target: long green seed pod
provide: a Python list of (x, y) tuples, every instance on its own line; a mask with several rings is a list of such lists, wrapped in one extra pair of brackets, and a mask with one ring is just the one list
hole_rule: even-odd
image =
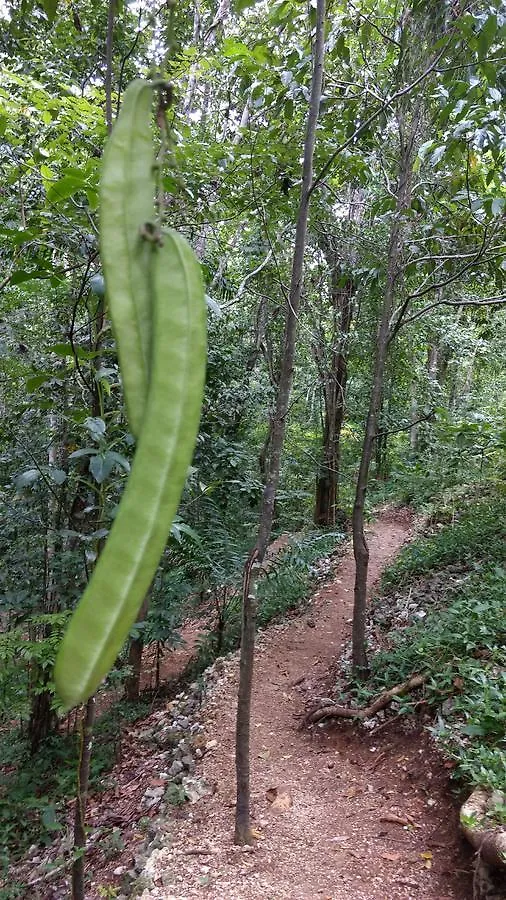
[(187, 241), (174, 231), (162, 232), (161, 243), (152, 248), (151, 285), (153, 307), (151, 375), (146, 408), (134, 461), (115, 521), (91, 579), (75, 611), (63, 640), (55, 668), (56, 688), (67, 709), (91, 696), (111, 668), (135, 618), (158, 566), (181, 495), (197, 436), (205, 375), (206, 345), (206, 308), (200, 265)]
[(137, 78), (129, 84), (125, 92), (121, 110), (105, 148), (100, 183), (100, 249), (109, 311), (116, 340), (128, 419), (132, 433), (138, 438), (144, 414), (148, 388), (151, 333), (151, 303), (148, 272), (152, 249), (141, 233), (143, 225), (154, 220), (155, 177), (152, 129), (153, 84)]

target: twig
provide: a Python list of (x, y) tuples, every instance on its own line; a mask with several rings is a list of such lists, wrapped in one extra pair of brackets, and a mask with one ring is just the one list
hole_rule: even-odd
[(106, 111), (105, 115), (107, 128), (109, 134), (111, 133), (113, 121), (112, 118), (112, 70), (113, 48), (114, 23), (115, 15), (115, 0), (109, 0), (108, 7), (107, 32), (106, 39), (106, 62), (105, 85), (105, 89)]
[(309, 197), (328, 172), (332, 166), (337, 157), (355, 141), (383, 112), (399, 99), (409, 93), (433, 72), (448, 46), (448, 41), (443, 47), (422, 74), (411, 83), (405, 87), (397, 91), (363, 122), (357, 128), (352, 135), (333, 152), (318, 174), (314, 179), (310, 189), (308, 193)]

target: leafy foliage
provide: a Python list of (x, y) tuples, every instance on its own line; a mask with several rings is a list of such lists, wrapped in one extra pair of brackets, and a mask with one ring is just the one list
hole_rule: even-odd
[[(0, 870), (8, 866), (11, 860), (19, 857), (34, 842), (47, 846), (58, 835), (62, 836), (66, 828), (65, 805), (75, 792), (75, 773), (80, 750), (79, 730), (73, 734), (58, 734), (48, 739), (35, 758), (30, 753), (28, 744), (20, 736), (13, 742), (10, 732), (3, 732), (0, 739)], [(123, 704), (119, 703), (98, 721), (96, 730), (90, 777), (91, 790), (100, 790), (105, 784), (104, 778), (113, 766), (121, 746), (121, 732), (126, 721), (134, 721), (149, 711), (145, 704)]]
[[(427, 592), (423, 618), (393, 634), (388, 640), (389, 648), (376, 654), (372, 663), (372, 680), (367, 690), (368, 694), (403, 681), (415, 672), (426, 674), (425, 697), (430, 709), (436, 709), (436, 718), (431, 730), (446, 752), (456, 763), (455, 773), (471, 784), (500, 789), (505, 789), (506, 717), (504, 706), (506, 651), (506, 626), (504, 618), (504, 600), (506, 589), (506, 522), (504, 504), (490, 502), (468, 508), (456, 525), (443, 527), (437, 535), (414, 542), (389, 569), (383, 583), (387, 595), (381, 602), (387, 602), (394, 589), (404, 590), (417, 578), (426, 578), (430, 572), (441, 570), (440, 584), (451, 563), (461, 563), (460, 585), (456, 586), (449, 581), (434, 603)], [(416, 700), (404, 698), (398, 701), (398, 711), (410, 712), (416, 705)]]

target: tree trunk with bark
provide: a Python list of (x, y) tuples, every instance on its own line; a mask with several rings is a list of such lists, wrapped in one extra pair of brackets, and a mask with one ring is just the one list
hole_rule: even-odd
[(302, 289), (304, 256), (310, 195), (313, 175), (313, 161), (316, 131), (323, 81), (325, 0), (317, 0), (316, 21), (311, 90), (304, 147), (302, 189), (297, 219), (291, 281), (286, 313), (283, 349), (276, 406), (273, 418), (269, 465), (260, 508), (258, 533), (254, 555), (250, 555), (245, 569), (241, 639), (240, 674), (236, 728), (236, 757), (237, 797), (235, 827), (235, 843), (240, 844), (253, 843), (250, 822), (250, 713), (254, 655), (256, 602), (256, 568), (263, 560), (271, 532), (276, 494), (292, 383), (298, 315)]
[[(60, 609), (60, 594), (55, 564), (62, 547), (60, 532), (62, 525), (62, 511), (64, 504), (65, 486), (49, 482), (46, 536), (44, 552), (44, 588), (43, 609), (44, 613), (54, 613)], [(30, 682), (34, 690), (28, 724), (28, 737), (31, 754), (35, 756), (44, 740), (56, 731), (58, 718), (53, 707), (53, 692), (49, 689), (50, 672), (35, 664), (30, 674)], [(62, 469), (66, 467), (66, 461), (64, 416), (51, 412), (48, 418), (49, 443), (48, 462), (50, 469)], [(33, 634), (33, 639), (48, 639), (51, 629), (48, 625), (37, 629), (38, 634)]]
[(345, 516), (338, 511), (341, 448), (341, 433), (345, 415), (348, 359), (350, 351), (351, 327), (355, 309), (355, 299), (356, 285), (353, 272), (359, 255), (356, 228), (362, 222), (364, 211), (364, 191), (350, 186), (346, 201), (348, 208), (348, 216), (339, 226), (334, 223), (334, 232), (322, 230), (319, 236), (319, 245), (326, 259), (330, 275), (330, 297), (332, 313), (330, 335), (326, 338), (327, 326), (326, 321), (315, 328), (317, 339), (313, 351), (323, 393), (323, 435), (321, 461), (316, 483), (314, 522), (320, 526), (333, 526)]
[(334, 526), (336, 522), (336, 512), (339, 494), (340, 452), (341, 434), (344, 418), (347, 381), (347, 367), (350, 331), (353, 314), (353, 299), (355, 288), (350, 277), (342, 287), (341, 282), (342, 275), (340, 266), (334, 266), (332, 273), (331, 295), (333, 311), (333, 325), (331, 337), (330, 366), (325, 366), (325, 358), (315, 348), (315, 356), (323, 388), (324, 402), (324, 421), (322, 458), (316, 486), (314, 521), (317, 526)]
[[(370, 397), (356, 488), (352, 520), (353, 544), (356, 568), (354, 594), (353, 632), (352, 637), (353, 669), (357, 675), (366, 675), (368, 670), (366, 647), (366, 607), (369, 552), (364, 530), (365, 518), (365, 504), (370, 466), (378, 430), (378, 423), (381, 407), (388, 350), (392, 334), (390, 325), (396, 301), (402, 289), (401, 281), (403, 256), (403, 243), (407, 225), (405, 215), (410, 206), (412, 186), (412, 169), (419, 125), (421, 100), (404, 97), (397, 103), (396, 112), (399, 140), (399, 156), (395, 211), (390, 228), (385, 285), (376, 335), (376, 348)], [(399, 76), (404, 79), (411, 67), (404, 57), (408, 54), (407, 44), (414, 39), (416, 33), (409, 28), (409, 16), (405, 16), (399, 67)]]
[(74, 860), (72, 868), (72, 900), (85, 900), (84, 867), (84, 860), (86, 844), (86, 832), (85, 821), (93, 738), (93, 728), (95, 717), (95, 699), (93, 695), (86, 703), (81, 727), (79, 765), (78, 774), (78, 791), (75, 804), (74, 825)]
[[(125, 699), (130, 702), (138, 702), (140, 694), (140, 684), (142, 665), (142, 659), (144, 644), (144, 639), (142, 635), (133, 639), (130, 642), (128, 657), (128, 665), (131, 670), (125, 681)], [(150, 594), (148, 593), (145, 598), (137, 616), (136, 624), (144, 622), (148, 611)]]

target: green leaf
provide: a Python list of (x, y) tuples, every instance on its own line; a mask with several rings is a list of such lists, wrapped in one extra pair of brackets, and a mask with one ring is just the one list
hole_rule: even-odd
[(21, 270), (14, 273), (10, 279), (10, 285), (18, 285), (28, 281), (48, 277), (47, 271), (43, 271), (37, 270), (30, 272)]
[(46, 194), (48, 202), (55, 203), (67, 199), (77, 193), (86, 189), (86, 184), (84, 180), (73, 175), (66, 175), (54, 183), (46, 184)]
[(94, 455), (99, 452), (97, 448), (89, 447), (81, 448), (77, 450), (72, 452), (69, 456), (69, 460), (81, 458)]
[(85, 191), (90, 209), (94, 211), (98, 208), (99, 198), (98, 191), (97, 191), (88, 187), (85, 190)]
[(89, 469), (95, 480), (100, 484), (108, 477), (112, 470), (114, 465), (114, 460), (111, 453), (106, 452), (105, 454), (98, 454), (90, 458)]
[(97, 273), (90, 278), (90, 287), (92, 291), (96, 296), (101, 297), (105, 297), (105, 283), (103, 275), (99, 273)]
[(85, 420), (84, 425), (93, 439), (99, 441), (103, 438), (106, 432), (106, 426), (104, 420), (99, 417), (87, 417)]
[(108, 451), (107, 455), (112, 459), (114, 463), (128, 473), (131, 467), (128, 459), (121, 454), (114, 451)]
[(243, 10), (256, 4), (260, 0), (234, 0), (234, 10), (239, 13), (243, 11)]
[(77, 345), (73, 346), (69, 343), (60, 342), (49, 346), (46, 349), (51, 352), (60, 357), (73, 357), (75, 356), (80, 359), (87, 360), (93, 359), (99, 354), (95, 351), (88, 351)]
[(490, 15), (487, 19), (478, 36), (477, 42), (479, 57), (481, 59), (486, 56), (497, 34), (497, 17), (494, 15)]
[(67, 473), (62, 469), (50, 467), (49, 470), (49, 476), (58, 486), (64, 483), (67, 477)]
[(247, 45), (232, 38), (225, 38), (221, 47), (221, 54), (225, 57), (230, 59), (249, 58), (251, 53)]
[(49, 24), (53, 23), (56, 15), (58, 4), (58, 0), (41, 0), (41, 4), (48, 20)]
[(418, 158), (424, 159), (428, 152), (434, 145), (434, 141), (432, 139), (421, 144), (418, 151)]
[(438, 147), (431, 153), (430, 160), (431, 165), (434, 166), (441, 160), (444, 154), (446, 147), (443, 145)]
[(51, 377), (53, 377), (52, 373), (47, 373), (47, 372), (31, 376), (26, 378), (25, 383), (26, 388), (29, 393), (31, 393), (43, 384), (47, 382)]

